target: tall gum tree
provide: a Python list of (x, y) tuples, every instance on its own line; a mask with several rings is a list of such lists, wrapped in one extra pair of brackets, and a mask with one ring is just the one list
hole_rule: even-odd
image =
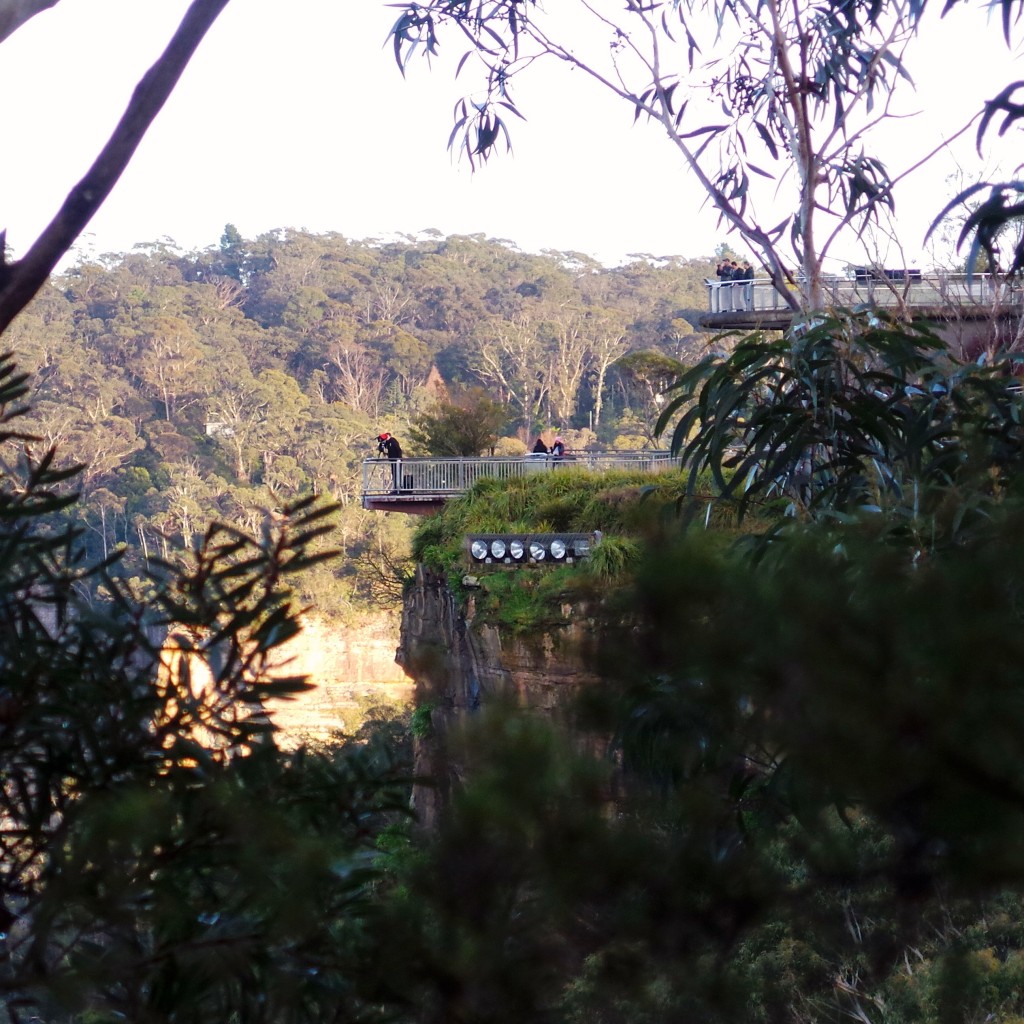
[[(508, 142), (511, 117), (522, 117), (513, 95), (517, 78), (542, 58), (558, 60), (581, 72), (623, 101), (637, 119), (646, 117), (662, 127), (728, 227), (738, 233), (758, 256), (782, 297), (795, 311), (824, 307), (823, 262), (838, 239), (862, 230), (894, 208), (893, 186), (935, 152), (921, 151), (895, 176), (869, 148), (875, 128), (892, 117), (895, 84), (913, 85), (905, 58), (923, 16), (926, 0), (625, 0), (569, 0), (548, 12), (534, 0), (489, 0), (473, 5), (460, 0), (428, 0), (408, 4), (392, 28), (394, 53), (403, 72), (416, 54), (435, 55), (446, 29), (469, 46), (457, 66), (463, 76), (477, 63), (483, 89), (457, 104), (451, 141), (475, 166)], [(1008, 21), (1020, 0), (1000, 0)]]

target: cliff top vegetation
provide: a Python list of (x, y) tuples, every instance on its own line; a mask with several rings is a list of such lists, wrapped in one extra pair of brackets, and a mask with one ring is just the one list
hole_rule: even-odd
[[(739, 525), (732, 505), (713, 502), (709, 476), (688, 495), (687, 480), (680, 471), (657, 474), (617, 471), (601, 474), (561, 466), (555, 471), (509, 480), (485, 479), (419, 526), (413, 538), (413, 557), (430, 571), (447, 575), (454, 592), (463, 593), (462, 578), (467, 568), (464, 539), (468, 533), (602, 533), (589, 558), (573, 566), (493, 566), (483, 582), (484, 601), (477, 601), (477, 613), (515, 631), (562, 621), (556, 611), (560, 599), (571, 597), (582, 599), (599, 595), (610, 579), (620, 583), (629, 577), (647, 541), (678, 533), (683, 526), (678, 512), (684, 503), (703, 502), (706, 524), (716, 546), (724, 546), (739, 537)], [(745, 526), (750, 529), (759, 518), (753, 515)]]

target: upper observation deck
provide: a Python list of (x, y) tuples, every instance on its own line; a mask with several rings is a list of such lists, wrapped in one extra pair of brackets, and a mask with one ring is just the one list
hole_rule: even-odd
[[(973, 321), (1020, 315), (1024, 296), (1020, 284), (1009, 284), (1001, 276), (986, 274), (967, 275), (932, 271), (926, 273), (916, 270), (877, 270), (860, 268), (850, 277), (827, 277), (823, 283), (826, 307), (846, 308), (869, 307), (905, 312), (916, 318), (940, 321)], [(706, 281), (709, 311), (700, 318), (701, 326), (718, 330), (755, 329), (784, 330), (791, 324), (794, 314), (784, 297), (769, 280), (761, 278), (750, 281)]]

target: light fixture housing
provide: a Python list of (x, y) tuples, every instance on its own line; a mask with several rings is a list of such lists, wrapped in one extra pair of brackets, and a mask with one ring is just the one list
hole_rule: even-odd
[(589, 557), (593, 549), (600, 541), (600, 533), (498, 534), (466, 535), (463, 548), (470, 563), (499, 566), (523, 564), (542, 565), (570, 564)]

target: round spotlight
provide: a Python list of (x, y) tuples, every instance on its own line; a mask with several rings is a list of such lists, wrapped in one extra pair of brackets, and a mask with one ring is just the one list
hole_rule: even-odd
[(487, 557), (488, 549), (486, 543), (480, 540), (474, 540), (471, 544), (470, 549), (472, 557), (477, 560), (482, 560)]
[(562, 540), (556, 539), (550, 543), (550, 553), (554, 559), (562, 559), (566, 553), (566, 545)]
[(545, 558), (546, 552), (543, 544), (537, 541), (530, 542), (529, 549), (530, 557), (536, 561), (541, 561)]
[(512, 540), (509, 545), (509, 552), (512, 557), (517, 560), (521, 560), (524, 555), (524, 546), (521, 540)]
[(492, 541), (490, 548), (491, 554), (496, 558), (503, 558), (506, 551), (506, 546), (504, 541), (500, 539), (496, 539)]

